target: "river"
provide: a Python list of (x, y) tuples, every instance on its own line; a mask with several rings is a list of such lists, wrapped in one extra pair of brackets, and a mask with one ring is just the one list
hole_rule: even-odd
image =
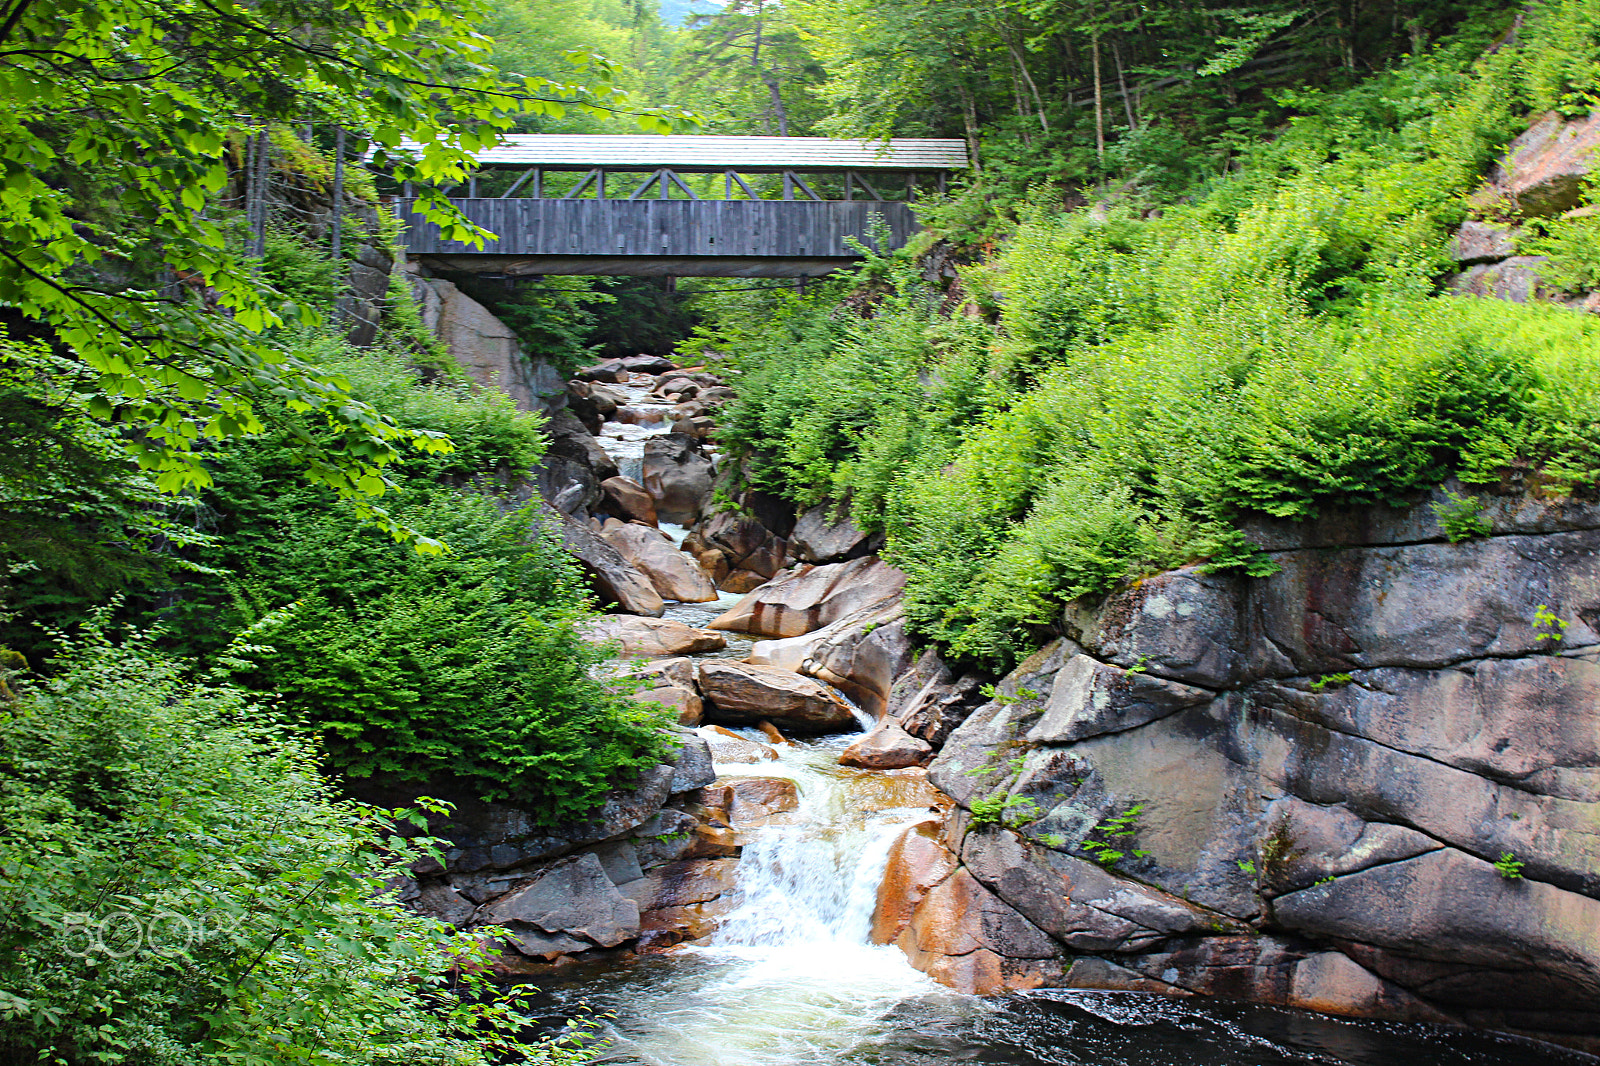
[[(873, 772), (842, 768), (836, 758), (852, 735), (779, 745), (779, 761), (717, 766), (723, 776), (787, 777), (797, 784), (800, 808), (750, 832), (738, 865), (738, 901), (708, 943), (618, 962), (588, 964), (543, 981), (542, 1007), (552, 1025), (573, 1017), (591, 1017), (599, 1034), (595, 1061), (633, 1066), (812, 1066), (816, 1064), (892, 1064), (989, 1063), (1019, 1066), (1269, 1066), (1328, 1063), (1355, 1066), (1542, 1066), (1600, 1060), (1506, 1038), (1434, 1027), (1353, 1020), (1214, 999), (1055, 989), (988, 997), (967, 996), (938, 985), (912, 967), (898, 947), (871, 945), (868, 934), (890, 844), (905, 826), (929, 816), (929, 789), (918, 771)], [(617, 390), (629, 408), (626, 421), (607, 421), (599, 438), (625, 475), (641, 481), (645, 441), (670, 430), (670, 404), (650, 395), (651, 377), (638, 374)], [(701, 627), (741, 598), (727, 593), (713, 603), (668, 605), (666, 617)], [(728, 649), (711, 654), (741, 659), (751, 642), (732, 633)], [(680, 543), (686, 530), (662, 527)], [(750, 740), (766, 741), (757, 730), (744, 730)]]

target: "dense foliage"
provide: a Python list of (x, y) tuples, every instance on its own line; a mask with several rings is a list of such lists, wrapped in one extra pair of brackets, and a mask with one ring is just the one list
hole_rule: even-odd
[(355, 395), (457, 442), (452, 453), (404, 461), (393, 470), (392, 511), (451, 549), (423, 556), (365, 526), (317, 486), (284, 485), (281, 472), (296, 433), (307, 429), (286, 415), (273, 432), (217, 456), (218, 486), (200, 498), (212, 535), (174, 586), (151, 597), (147, 614), (171, 633), (169, 641), (187, 653), (212, 658), (234, 633), (247, 633), (248, 650), (233, 653), (236, 679), (259, 692), (281, 694), (283, 708), (323, 731), (330, 766), (346, 774), (413, 781), (456, 779), (484, 798), (509, 798), (550, 823), (587, 811), (604, 791), (655, 761), (660, 744), (656, 706), (619, 698), (589, 675), (605, 651), (583, 639), (577, 626), (593, 611), (575, 565), (541, 521), (538, 509), (506, 495), (544, 448), (537, 417), (520, 413), (505, 396), (452, 384), (421, 385), (396, 356), (339, 354), (326, 341), (318, 362), (346, 376)]
[[(1518, 45), (1480, 54), (1504, 21), (1490, 20), (1405, 65), (1346, 90), (1278, 94), (1297, 114), (1273, 141), (1249, 149), (1242, 172), (1166, 204), (1148, 193), (1109, 198), (1093, 211), (1063, 211), (1038, 197), (998, 255), (961, 271), (960, 315), (908, 259), (870, 261), (842, 306), (846, 282), (808, 300), (760, 294), (766, 315), (743, 306), (704, 342), (739, 354), (740, 398), (723, 435), (753, 484), (806, 504), (847, 497), (858, 522), (888, 531), (890, 558), (910, 574), (906, 609), (920, 632), (962, 655), (1003, 667), (1077, 596), (1105, 593), (1122, 578), (1192, 561), (1262, 573), (1271, 567), (1240, 532), (1248, 517), (1304, 518), (1329, 505), (1402, 501), (1452, 475), (1482, 485), (1534, 467), (1546, 492), (1589, 488), (1600, 474), (1600, 322), (1564, 309), (1435, 296), (1447, 236), (1492, 156), (1534, 111), (1593, 98), (1600, 42), (1585, 4), (1547, 3), (1526, 21)], [(1585, 229), (1547, 226), (1578, 272)]]
[(472, 938), (401, 909), (383, 885), (418, 854), (385, 834), (397, 814), (338, 801), (318, 773), (315, 744), (237, 690), (191, 681), (183, 665), (155, 654), (144, 637), (116, 645), (100, 630), (65, 648), (49, 682), (0, 674), (0, 861), (0, 1057), (9, 1062), (121, 1062), (168, 1066), (199, 1062), (345, 1064), (482, 1064), (498, 1053), (537, 1062), (574, 1062), (571, 1050), (519, 1046), (518, 1003), (446, 971), (483, 964), (486, 949)]

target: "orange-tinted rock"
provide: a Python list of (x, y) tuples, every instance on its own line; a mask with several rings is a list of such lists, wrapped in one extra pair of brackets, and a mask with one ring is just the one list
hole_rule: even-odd
[(684, 857), (689, 859), (724, 858), (738, 856), (741, 845), (740, 835), (732, 829), (706, 825), (700, 825), (693, 830), (690, 848)]
[(676, 656), (720, 650), (726, 647), (726, 637), (716, 632), (698, 629), (670, 619), (626, 615), (601, 615), (588, 622), (583, 629), (585, 636), (595, 642), (618, 642), (621, 655), (647, 657)]
[(930, 889), (950, 875), (956, 867), (956, 859), (937, 839), (939, 824), (937, 819), (929, 819), (906, 828), (891, 846), (884, 874), (878, 892), (871, 937), (873, 944), (892, 943), (906, 929), (916, 908)]
[(768, 817), (796, 810), (799, 804), (797, 791), (794, 781), (782, 778), (750, 777), (723, 778), (711, 785), (700, 788), (692, 798), (708, 808), (727, 812), (729, 827), (757, 824)]
[(928, 891), (896, 941), (914, 967), (955, 989), (976, 994), (986, 994), (1008, 988), (1037, 987), (1061, 972), (1056, 943), (973, 878), (965, 869), (959, 869)]
[(705, 725), (697, 729), (697, 735), (706, 742), (716, 763), (752, 763), (767, 760), (775, 760), (780, 756), (766, 745), (745, 738), (721, 726)]
[(933, 756), (932, 746), (925, 741), (910, 735), (893, 719), (884, 719), (859, 740), (849, 746), (839, 757), (839, 764), (868, 769), (898, 769), (923, 765)]
[(621, 475), (601, 481), (600, 487), (608, 504), (627, 518), (653, 526), (657, 524), (657, 517), (653, 498), (636, 482)]
[(681, 906), (670, 906), (652, 909), (641, 913), (640, 951), (659, 951), (674, 944), (707, 936), (715, 931), (721, 918), (733, 909), (732, 897), (723, 896), (713, 900)]
[(718, 583), (720, 590), (742, 594), (751, 592), (766, 583), (767, 578), (756, 572), (744, 569), (738, 569), (732, 571)]
[(719, 550), (709, 548), (694, 554), (701, 567), (719, 586), (731, 573), (730, 567), (725, 554)]

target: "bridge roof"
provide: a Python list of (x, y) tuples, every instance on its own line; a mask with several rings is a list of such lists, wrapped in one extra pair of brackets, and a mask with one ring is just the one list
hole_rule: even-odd
[(504, 143), (477, 154), (480, 165), (534, 167), (552, 170), (601, 168), (619, 170), (648, 170), (666, 168), (687, 172), (775, 172), (785, 170), (927, 171), (961, 169), (969, 165), (965, 142), (958, 139), (896, 139), (872, 141), (802, 137), (751, 136), (569, 135), (507, 135)]

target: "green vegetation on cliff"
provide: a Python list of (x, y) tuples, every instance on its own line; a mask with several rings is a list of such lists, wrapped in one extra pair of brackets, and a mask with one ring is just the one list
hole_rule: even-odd
[(1065, 210), (1048, 190), (1038, 189), (998, 252), (963, 268), (953, 291), (928, 284), (911, 255), (877, 260), (821, 295), (730, 312), (705, 343), (736, 353), (740, 398), (722, 435), (754, 485), (806, 504), (847, 497), (857, 522), (889, 533), (888, 557), (910, 574), (906, 607), (919, 632), (962, 656), (1004, 666), (1077, 596), (1103, 594), (1122, 579), (1189, 562), (1259, 573), (1271, 565), (1239, 531), (1249, 516), (1304, 518), (1329, 505), (1400, 501), (1453, 475), (1483, 485), (1534, 467), (1550, 491), (1588, 489), (1600, 474), (1600, 321), (1562, 308), (1438, 296), (1447, 239), (1491, 159), (1534, 112), (1587, 109), (1596, 98), (1597, 18), (1585, 4), (1550, 2), (1529, 15), (1515, 43), (1483, 52), (1511, 15), (1464, 26), (1460, 36), (1344, 91), (1278, 91), (1292, 117), (1271, 140), (1246, 149), (1240, 171), (1173, 195), (1137, 182), (1089, 209)]

